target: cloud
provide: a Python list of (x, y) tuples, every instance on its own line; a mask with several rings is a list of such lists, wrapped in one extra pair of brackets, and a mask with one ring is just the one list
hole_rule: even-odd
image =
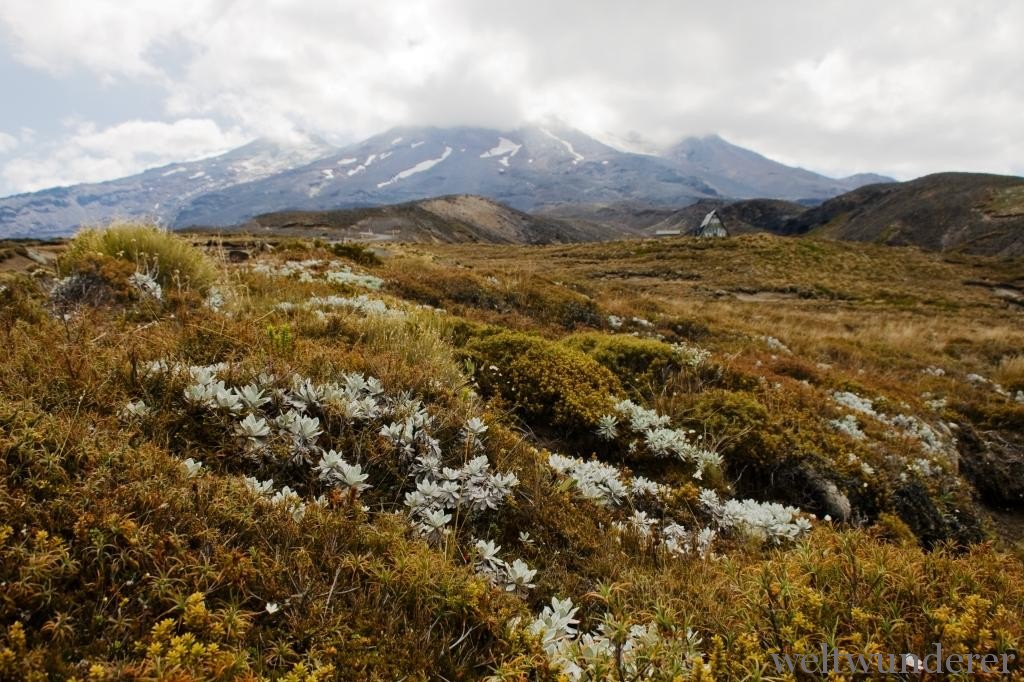
[(9, 134), (0, 131), (0, 154), (4, 154), (13, 150), (17, 147), (19, 142), (17, 138)]
[(237, 129), (223, 130), (210, 119), (181, 119), (170, 123), (143, 121), (131, 121), (98, 130), (90, 124), (78, 124), (66, 138), (36, 150), (33, 155), (17, 156), (6, 163), (0, 172), (3, 183), (24, 192), (81, 182), (97, 182), (125, 176), (172, 162), (197, 159), (224, 152), (245, 142), (247, 138)]
[[(51, 73), (85, 73), (100, 86), (114, 80), (161, 86), (168, 119), (209, 119), (250, 134), (286, 139), (303, 130), (343, 143), (401, 124), (468, 124), (509, 127), (528, 120), (554, 116), (593, 134), (638, 137), (663, 145), (689, 134), (717, 133), (780, 160), (837, 175), (870, 170), (908, 177), (948, 168), (1012, 173), (1024, 157), (1024, 50), (1014, 29), (1024, 24), (1024, 4), (982, 0), (970, 4), (947, 0), (866, 1), (851, 3), (798, 0), (783, 5), (726, 0), (701, 4), (656, 0), (631, 5), (611, 0), (522, 0), (516, 3), (481, 3), (474, 0), (311, 0), (297, 4), (281, 0), (157, 2), (10, 0), (0, 8), (0, 22), (13, 55), (24, 64)], [(132, 165), (89, 153), (96, 166)]]
[(7, 0), (0, 8), (0, 24), (4, 25), (14, 55), (24, 63), (55, 73), (89, 69), (105, 78), (126, 77), (157, 77), (163, 71), (151, 58), (150, 52), (164, 43), (183, 40), (193, 22), (211, 19), (223, 2), (195, 0), (177, 0), (172, 3), (143, 0), (127, 7), (122, 3), (105, 0), (85, 3), (72, 0)]

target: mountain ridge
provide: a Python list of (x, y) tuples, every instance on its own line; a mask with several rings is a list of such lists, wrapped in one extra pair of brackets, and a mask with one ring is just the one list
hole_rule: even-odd
[[(261, 213), (285, 210), (321, 210), (393, 204), (452, 194), (473, 194), (487, 197), (523, 211), (560, 203), (585, 203), (635, 200), (676, 207), (705, 199), (739, 199), (763, 196), (819, 202), (845, 191), (849, 179), (830, 179), (802, 169), (790, 168), (719, 138), (686, 138), (673, 148), (690, 150), (690, 158), (667, 152), (659, 156), (624, 152), (572, 128), (555, 125), (502, 130), (464, 126), (447, 128), (412, 126), (396, 128), (340, 148), (314, 139), (297, 149), (260, 139), (224, 154), (199, 161), (170, 164), (117, 180), (49, 189), (0, 199), (0, 237), (53, 237), (67, 235), (83, 224), (102, 223), (116, 218), (153, 219), (169, 226), (237, 224)], [(724, 166), (731, 160), (743, 165), (730, 174)]]
[(601, 225), (575, 225), (569, 222), (522, 212), (486, 198), (473, 195), (449, 195), (391, 205), (323, 211), (286, 211), (258, 215), (238, 227), (195, 229), (201, 231), (212, 230), (225, 233), (242, 232), (251, 234), (326, 239), (334, 241), (449, 243), (481, 242), (496, 244), (543, 244), (600, 241), (628, 235), (623, 230)]
[(1024, 178), (980, 173), (937, 173), (906, 182), (867, 185), (829, 200), (793, 218), (778, 232), (795, 235), (808, 234), (853, 241), (868, 241), (893, 245), (911, 245), (934, 251), (960, 251), (973, 254), (1012, 257), (1024, 256)]

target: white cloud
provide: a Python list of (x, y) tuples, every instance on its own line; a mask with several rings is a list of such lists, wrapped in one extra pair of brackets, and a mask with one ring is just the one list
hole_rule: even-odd
[(13, 150), (18, 146), (18, 139), (11, 135), (0, 131), (0, 154), (4, 154)]
[(177, 0), (170, 2), (139, 1), (127, 6), (122, 2), (107, 0), (80, 2), (76, 0), (6, 0), (0, 8), (0, 24), (5, 24), (13, 54), (26, 64), (58, 73), (84, 69), (91, 70), (106, 77), (125, 76), (156, 77), (162, 71), (152, 60), (151, 51), (159, 46), (186, 39), (188, 28), (196, 22), (214, 18), (220, 2), (205, 2), (201, 0)]
[(507, 127), (528, 119), (554, 116), (592, 133), (638, 133), (662, 145), (686, 135), (715, 132), (778, 159), (834, 174), (871, 170), (907, 177), (948, 168), (1012, 173), (1024, 157), (1024, 51), (1016, 30), (1024, 24), (1024, 4), (981, 0), (969, 4), (950, 0), (866, 0), (856, 3), (797, 0), (783, 5), (725, 0), (699, 4), (660, 0), (630, 4), (612, 0), (522, 0), (516, 3), (481, 3), (475, 0), (362, 0), (140, 1), (7, 0), (0, 9), (0, 18), (13, 54), (24, 63), (52, 72), (85, 71), (101, 82), (118, 79), (162, 86), (169, 117), (223, 120), (250, 134), (283, 138), (302, 130), (340, 141), (363, 137), (397, 124), (472, 124)]
[(237, 129), (223, 130), (210, 119), (181, 119), (171, 123), (144, 121), (130, 121), (99, 130), (90, 124), (78, 124), (66, 139), (37, 148), (33, 155), (18, 156), (8, 161), (0, 171), (2, 182), (21, 191), (29, 191), (81, 182), (97, 182), (117, 178), (175, 161), (192, 160), (224, 152), (245, 142), (246, 138)]

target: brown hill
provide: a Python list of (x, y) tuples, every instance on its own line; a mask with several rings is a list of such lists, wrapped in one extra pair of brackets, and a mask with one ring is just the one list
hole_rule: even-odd
[(266, 234), (366, 241), (453, 243), (470, 242), (537, 244), (594, 241), (621, 236), (622, 231), (599, 225), (582, 226), (551, 218), (531, 215), (485, 198), (471, 195), (451, 195), (441, 197), (386, 206), (319, 211), (288, 211), (269, 213), (257, 216), (247, 223), (229, 228), (217, 228), (216, 231), (243, 231)]
[(914, 245), (934, 251), (958, 251), (975, 254), (1014, 257), (1024, 255), (1024, 178), (984, 174), (956, 173), (940, 173), (901, 183), (889, 183), (866, 186), (829, 200), (788, 221), (781, 231), (788, 234), (813, 234), (839, 239), (899, 245)]
[(733, 202), (705, 199), (681, 208), (669, 208), (626, 202), (603, 205), (562, 205), (546, 209), (541, 215), (568, 222), (581, 227), (589, 226), (593, 229), (601, 228), (647, 236), (653, 235), (660, 231), (677, 231), (681, 234), (689, 234), (694, 232), (708, 212), (716, 210), (731, 235), (760, 231), (781, 232), (790, 220), (802, 214), (808, 208), (800, 204), (783, 200), (753, 199)]

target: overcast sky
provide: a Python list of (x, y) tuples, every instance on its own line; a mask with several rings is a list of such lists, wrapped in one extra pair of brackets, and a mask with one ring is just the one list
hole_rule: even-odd
[(0, 5), (0, 195), (57, 185), (116, 178), (159, 164), (217, 154), (258, 136), (289, 139), (306, 131), (343, 144), (400, 124), (472, 124), (505, 128), (553, 117), (603, 139), (637, 137), (664, 145), (687, 135), (715, 133), (781, 161), (836, 176), (869, 170), (905, 179), (944, 169), (1024, 174), (1024, 1), (931, 0), (747, 2), (666, 0), (519, 0), (513, 3), (472, 0), (5, 0)]

